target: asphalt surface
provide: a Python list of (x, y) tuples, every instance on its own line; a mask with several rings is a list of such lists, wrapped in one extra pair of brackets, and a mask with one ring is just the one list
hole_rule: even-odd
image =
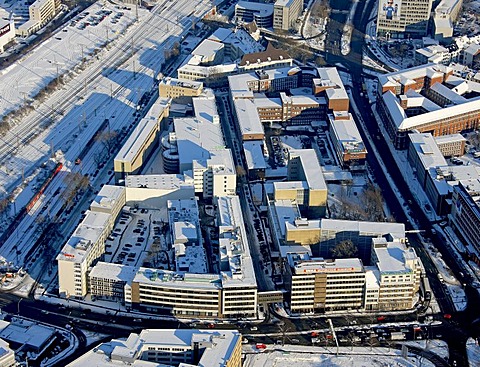
[[(406, 223), (407, 230), (412, 228), (404, 211), (410, 211), (415, 214), (415, 218), (420, 228), (425, 229), (431, 236), (433, 244), (443, 253), (446, 262), (458, 277), (461, 267), (450, 254), (444, 241), (440, 237), (431, 235), (431, 223), (412, 195), (401, 171), (396, 164), (386, 144), (389, 140), (388, 135), (381, 139), (373, 138), (380, 134), (376, 120), (373, 115), (368, 99), (361, 96), (363, 75), (362, 71), (361, 58), (364, 42), (365, 28), (372, 9), (375, 4), (373, 0), (358, 3), (357, 10), (353, 21), (355, 28), (352, 38), (352, 52), (345, 57), (341, 55), (326, 53), (325, 60), (330, 64), (342, 63), (351, 73), (353, 82), (352, 95), (359, 109), (362, 119), (366, 122), (367, 130), (359, 126), (361, 135), (368, 151), (373, 152), (366, 135), (372, 136), (377, 151), (381, 152), (382, 161), (396, 185), (407, 205), (403, 207), (401, 199), (392, 190), (380, 166), (381, 163), (374, 154), (368, 154), (368, 162), (379, 185), (382, 189), (386, 202), (397, 222)], [(458, 366), (467, 365), (465, 349), (465, 341), (469, 335), (479, 335), (480, 331), (477, 325), (473, 321), (479, 318), (480, 311), (476, 305), (480, 304), (477, 292), (468, 291), (469, 306), (465, 312), (455, 313), (453, 307), (444, 287), (440, 284), (436, 276), (436, 271), (429, 257), (425, 253), (417, 235), (408, 235), (410, 243), (417, 251), (423, 262), (430, 280), (432, 289), (443, 311), (453, 314), (453, 321), (448, 321), (449, 329), (455, 333), (449, 332), (445, 334), (450, 350), (450, 362), (455, 361)]]

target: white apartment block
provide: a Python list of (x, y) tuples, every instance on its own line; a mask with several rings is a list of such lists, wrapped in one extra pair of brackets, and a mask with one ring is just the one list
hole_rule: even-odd
[(90, 266), (104, 254), (105, 250), (105, 242), (113, 228), (113, 222), (110, 214), (91, 211), (87, 211), (84, 219), (79, 225), (62, 249), (56, 259), (58, 263), (59, 289), (60, 296), (68, 297), (84, 297), (88, 292), (88, 271)]
[(55, 16), (56, 11), (55, 0), (37, 0), (29, 6), (29, 10), (30, 20), (34, 20), (42, 25), (46, 24), (50, 20)]
[(214, 330), (216, 331), (177, 329), (145, 329), (138, 334), (132, 333), (125, 339), (113, 339), (109, 342), (103, 343), (66, 366), (69, 367), (98, 366), (108, 367), (112, 366), (127, 365), (149, 367), (171, 366), (188, 367), (242, 367), (242, 336), (237, 330)]
[(434, 10), (433, 23), (434, 21), (434, 33), (435, 39), (442, 41), (447, 41), (451, 39), (453, 35), (454, 24), (457, 19), (460, 12), (463, 4), (463, 0), (441, 0)]

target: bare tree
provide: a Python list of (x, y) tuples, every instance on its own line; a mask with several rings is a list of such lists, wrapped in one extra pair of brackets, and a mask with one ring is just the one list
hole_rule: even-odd
[(366, 220), (375, 221), (384, 221), (383, 202), (383, 198), (382, 193), (379, 187), (369, 182), (364, 188), (361, 198), (362, 206), (364, 209), (367, 216)]
[(61, 197), (67, 205), (71, 204), (76, 196), (81, 193), (85, 191), (90, 185), (90, 181), (88, 177), (81, 174), (77, 172), (70, 172), (65, 178), (65, 182), (67, 185), (67, 189), (62, 192)]
[(358, 250), (351, 240), (344, 240), (339, 243), (329, 251), (331, 252), (333, 258), (337, 259), (338, 258), (348, 258), (357, 257), (358, 254)]
[(101, 142), (104, 146), (107, 152), (110, 153), (110, 152), (115, 145), (117, 141), (118, 133), (116, 130), (106, 130), (108, 131), (103, 131), (98, 133), (95, 138), (96, 141)]
[(8, 195), (8, 196), (1, 199), (0, 200), (0, 214), (3, 215), (8, 214), (8, 210), (11, 204), (12, 200), (12, 195)]
[(245, 169), (240, 165), (237, 165), (236, 168), (236, 172), (238, 177), (245, 177), (246, 173)]

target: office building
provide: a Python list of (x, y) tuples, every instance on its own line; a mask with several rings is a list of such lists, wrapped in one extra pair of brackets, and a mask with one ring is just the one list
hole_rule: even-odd
[(286, 31), (293, 29), (303, 11), (303, 0), (278, 0), (274, 2), (273, 21), (273, 28)]
[(264, 47), (244, 30), (239, 28), (234, 30), (222, 28), (218, 28), (215, 32), (197, 46), (178, 69), (178, 78), (181, 80), (202, 81), (209, 86), (219, 86), (225, 84), (227, 76), (238, 72), (239, 68), (239, 60), (247, 55), (257, 53), (263, 51)]
[(433, 0), (386, 0), (378, 2), (377, 25), (377, 37), (381, 37), (387, 39), (398, 39), (419, 38), (427, 35), (428, 29), (428, 23), (431, 13)]
[(13, 41), (15, 37), (15, 27), (13, 17), (10, 20), (0, 19), (0, 53), (4, 53), (4, 47), (9, 43)]
[(203, 82), (186, 81), (180, 80), (175, 78), (167, 77), (162, 79), (159, 85), (159, 96), (163, 98), (168, 98), (191, 97), (196, 97), (200, 95), (203, 91)]
[(454, 187), (460, 180), (468, 180), (476, 178), (480, 173), (480, 168), (473, 165), (449, 165), (445, 159), (443, 154), (431, 134), (423, 134), (418, 133), (409, 135), (410, 141), (407, 158), (419, 182), (430, 201), (435, 212), (440, 215), (445, 215), (449, 213), (452, 205), (451, 200)]
[(89, 281), (90, 293), (93, 298), (107, 300), (111, 300), (119, 302), (124, 302), (125, 298), (125, 285), (131, 283), (137, 271), (136, 267), (119, 264), (114, 264), (103, 262), (98, 262), (91, 270), (88, 275)]
[(433, 19), (434, 27), (434, 38), (442, 42), (450, 42), (453, 36), (454, 25), (457, 20), (463, 4), (463, 0), (441, 0), (436, 7), (434, 11)]
[(114, 165), (115, 177), (117, 182), (124, 179), (129, 175), (139, 174), (144, 166), (145, 163), (158, 146), (160, 133), (164, 128), (169, 115), (170, 101), (169, 99), (160, 98), (151, 108), (145, 117), (139, 121), (137, 125), (117, 154), (114, 159)]
[(138, 334), (132, 333), (125, 339), (115, 339), (101, 344), (69, 364), (66, 367), (95, 366), (111, 366), (126, 365), (150, 367), (170, 366), (189, 367), (242, 367), (242, 336), (237, 330), (217, 330), (213, 331), (180, 329), (145, 329)]
[[(229, 76), (230, 97), (233, 105), (234, 115), (238, 133), (242, 142), (264, 140), (263, 124), (281, 123), (287, 125), (305, 125), (317, 120), (327, 119), (327, 112), (342, 111), (348, 111), (349, 105), (349, 99), (336, 68), (284, 67), (285, 68), (265, 69)], [(268, 97), (260, 93), (279, 92), (278, 97)], [(312, 94), (305, 93), (302, 88), (308, 88), (312, 89)]]
[(319, 312), (341, 310), (405, 310), (414, 308), (416, 300), (415, 294), (419, 289), (422, 273), (422, 265), (413, 248), (406, 248), (401, 239), (388, 240), (383, 237), (370, 239), (371, 257), (369, 266), (365, 266), (359, 258), (336, 259), (313, 258), (307, 253), (289, 253), (286, 257), (291, 287), (290, 303), (292, 312)]
[[(452, 207), (451, 213), (449, 217), (451, 226), (456, 230), (466, 247), (469, 254), (478, 254), (480, 251), (480, 210), (479, 206), (480, 190), (480, 181), (478, 177), (467, 180), (462, 180), (453, 188)], [(478, 255), (475, 255), (477, 260), (478, 262)]]
[(241, 22), (248, 23), (255, 21), (256, 25), (261, 28), (271, 28), (273, 24), (274, 5), (250, 1), (239, 1), (235, 6), (235, 18), (237, 22)]
[(378, 78), (378, 87), (377, 110), (393, 144), (398, 149), (406, 149), (408, 145), (408, 133), (415, 130), (421, 133), (430, 132), (434, 137), (454, 134), (471, 129), (477, 129), (480, 125), (480, 99), (473, 97), (480, 92), (480, 84), (464, 80), (453, 75), (452, 69), (443, 65), (435, 65), (429, 64), (383, 75)]
[(231, 150), (226, 149), (218, 113), (215, 102), (215, 98), (211, 95), (193, 98), (193, 105), (195, 113), (195, 118), (174, 118), (174, 132), (165, 137), (162, 142), (164, 165), (168, 173), (179, 172), (192, 176), (194, 180), (195, 191), (205, 197), (210, 197), (236, 194), (236, 171)]
[(322, 217), (325, 214), (328, 194), (327, 187), (316, 153), (313, 149), (300, 149), (296, 150), (292, 149), (289, 152), (289, 158), (287, 168), (287, 182), (274, 182), (274, 200), (294, 200), (307, 213), (314, 218)]
[(36, 32), (46, 25), (49, 21), (53, 19), (56, 14), (58, 6), (61, 4), (55, 0), (35, 0), (29, 7), (29, 20), (23, 24), (19, 26), (16, 32), (19, 36), (27, 37)]
[(113, 226), (110, 214), (97, 212), (87, 211), (85, 217), (64, 246), (56, 259), (58, 263), (59, 285), (59, 294), (64, 297), (84, 297), (88, 291), (88, 269), (105, 253), (105, 242), (111, 231)]
[(56, 11), (55, 0), (37, 0), (29, 6), (29, 10), (30, 20), (34, 20), (39, 23), (43, 26), (55, 16)]
[[(199, 223), (199, 212), (192, 185), (187, 185), (180, 176), (167, 175), (164, 180), (159, 174), (153, 177), (143, 176), (130, 176), (126, 181), (126, 204), (130, 214), (132, 208), (156, 210), (155, 218), (165, 209), (165, 219), (169, 226), (168, 245), (174, 250), (169, 252), (173, 256), (168, 263), (173, 263), (173, 270), (161, 270), (141, 265), (151, 261), (146, 257), (136, 265), (103, 263), (105, 252), (105, 239), (112, 234), (110, 213), (88, 211), (85, 219), (71, 236), (80, 244), (73, 248), (74, 240), (69, 240), (58, 257), (60, 290), (62, 295), (83, 298), (89, 291), (93, 297), (125, 303), (127, 308), (154, 312), (160, 310), (177, 316), (202, 317), (255, 317), (257, 310), (257, 286), (239, 199), (235, 196), (215, 197), (214, 202), (217, 208), (219, 255), (218, 259), (220, 274), (208, 273), (208, 264)], [(105, 185), (97, 197), (94, 204), (116, 201), (105, 196), (115, 191)], [(99, 216), (93, 224), (92, 214)]]
[(461, 156), (465, 154), (466, 141), (468, 140), (460, 134), (450, 134), (452, 135), (447, 135), (435, 137), (435, 141), (441, 153), (445, 157), (457, 157)]
[(333, 114), (329, 114), (329, 130), (335, 152), (342, 167), (347, 168), (353, 172), (358, 172), (366, 170), (366, 163), (367, 151), (362, 139), (351, 114), (347, 112), (333, 112)]

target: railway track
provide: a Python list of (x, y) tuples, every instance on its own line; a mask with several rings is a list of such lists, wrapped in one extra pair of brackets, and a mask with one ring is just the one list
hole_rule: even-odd
[[(5, 242), (2, 252), (9, 261), (18, 260), (18, 263), (23, 265), (26, 259), (16, 259), (19, 253), (24, 254), (29, 253), (38, 235), (36, 233), (38, 224), (37, 219), (47, 208), (50, 218), (56, 217), (62, 206), (59, 200), (55, 198), (54, 192), (64, 189), (63, 184), (63, 175), (59, 175), (52, 180), (51, 185), (19, 226)], [(158, 21), (164, 22), (168, 18), (158, 15), (162, 10), (163, 3), (154, 8), (149, 19), (133, 32), (124, 43), (109, 53), (107, 64), (101, 64), (78, 81), (75, 87), (62, 96), (63, 100), (59, 107), (65, 109), (75, 101), (85, 85), (85, 81), (99, 84), (105, 70), (120, 68), (131, 60), (135, 55), (131, 50), (129, 43), (132, 37), (139, 39), (153, 37), (160, 31), (164, 31), (164, 27), (157, 27), (151, 22)], [(97, 105), (102, 106), (108, 111), (108, 100), (124, 98), (128, 103), (124, 103), (121, 109), (114, 112), (123, 118), (111, 121), (110, 128), (119, 130), (123, 127), (128, 125), (136, 109), (131, 107), (138, 101), (128, 99), (125, 95), (132, 90), (131, 86), (135, 84), (134, 80), (142, 79), (142, 84), (150, 83), (151, 87), (155, 85), (153, 78), (148, 76), (146, 71), (151, 70), (150, 66), (159, 60), (158, 53), (151, 53), (137, 69), (126, 80), (113, 91), (113, 99), (109, 95), (102, 99), (97, 98)], [(97, 148), (94, 144), (84, 167), (72, 166), (72, 171), (91, 172), (95, 171), (93, 156)], [(67, 160), (73, 161), (76, 155), (74, 150), (79, 148), (74, 146), (65, 153)], [(91, 107), (90, 112), (83, 117), (87, 120), (93, 120), (96, 114)], [(136, 51), (142, 51), (149, 46), (139, 43)], [(180, 28), (175, 36), (179, 36), (189, 30)], [(169, 34), (164, 34), (161, 42), (165, 43), (168, 39)], [(0, 157), (8, 155), (8, 150), (4, 152), (0, 151)], [(30, 131), (32, 126), (25, 126), (22, 131)], [(126, 53), (128, 54), (119, 61), (120, 56)], [(50, 117), (57, 112), (51, 111)], [(97, 129), (91, 129), (95, 135)], [(181, 9), (181, 5), (177, 3), (177, 7)], [(10, 153), (14, 150), (10, 149)]]

